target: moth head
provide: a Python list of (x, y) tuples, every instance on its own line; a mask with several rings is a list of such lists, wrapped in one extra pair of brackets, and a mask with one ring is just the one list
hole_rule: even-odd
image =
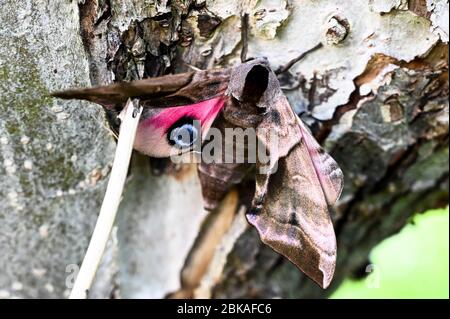
[(250, 103), (260, 107), (266, 107), (280, 91), (279, 83), (266, 58), (258, 58), (247, 62), (234, 68), (230, 76), (230, 80), (226, 94), (243, 103)]

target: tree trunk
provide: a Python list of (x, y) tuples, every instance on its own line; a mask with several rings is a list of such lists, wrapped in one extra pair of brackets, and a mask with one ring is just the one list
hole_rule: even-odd
[(338, 263), (332, 286), (324, 291), (306, 277), (293, 265), (261, 243), (255, 230), (247, 225), (244, 216), (247, 195), (244, 184), (230, 192), (214, 213), (204, 212), (195, 165), (175, 165), (166, 160), (154, 160), (134, 153), (128, 182), (111, 242), (90, 296), (94, 298), (229, 297), (327, 297), (346, 277), (364, 274), (370, 250), (383, 239), (399, 231), (414, 213), (447, 204), (448, 193), (448, 0), (377, 0), (344, 2), (303, 0), (189, 1), (89, 0), (59, 4), (29, 1), (0, 0), (0, 60), (1, 88), (0, 111), (0, 239), (0, 297), (64, 297), (72, 279), (68, 265), (81, 263), (103, 195), (115, 144), (98, 106), (76, 101), (65, 102), (47, 97), (48, 92), (62, 88), (95, 85), (186, 71), (193, 67), (202, 69), (237, 65), (242, 47), (241, 15), (249, 14), (248, 57), (267, 56), (274, 70), (321, 42), (323, 47), (309, 54), (279, 78), (292, 105), (345, 172), (345, 188), (333, 218), (338, 242)]

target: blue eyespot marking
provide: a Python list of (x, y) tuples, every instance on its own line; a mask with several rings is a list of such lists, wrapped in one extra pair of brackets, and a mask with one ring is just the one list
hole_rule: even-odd
[(178, 146), (182, 148), (184, 148), (192, 146), (197, 139), (198, 137), (198, 131), (196, 127), (190, 123), (186, 123), (178, 127), (173, 128), (171, 132), (170, 133), (170, 139), (173, 143), (173, 144)]

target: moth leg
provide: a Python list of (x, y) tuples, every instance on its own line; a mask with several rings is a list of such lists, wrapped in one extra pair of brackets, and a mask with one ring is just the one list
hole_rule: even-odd
[(187, 62), (183, 60), (182, 61), (183, 65), (184, 64), (191, 69), (196, 72), (198, 72), (205, 71), (203, 69), (199, 68), (198, 67)]
[(241, 30), (242, 48), (240, 57), (241, 59), (242, 64), (243, 63), (247, 61), (248, 45), (248, 35), (249, 31), (248, 20), (248, 13), (245, 13), (241, 18)]
[(140, 77), (138, 66), (134, 57), (131, 58), (131, 59), (133, 63), (134, 70), (136, 77), (137, 80), (140, 80), (141, 79), (141, 75)]
[(275, 71), (275, 75), (276, 73), (277, 75), (288, 71), (292, 66), (301, 60), (309, 54), (323, 47), (323, 45), (322, 43), (318, 43), (317, 45), (300, 54), (299, 56), (293, 59), (286, 64)]
[(133, 104), (133, 110), (132, 117), (135, 118), (139, 112), (140, 104), (140, 103), (139, 99), (134, 99)]
[(284, 92), (289, 91), (294, 91), (299, 89), (305, 84), (306, 80), (305, 76), (301, 74), (299, 74), (298, 77), (297, 82), (291, 86), (289, 87), (281, 87), (281, 88)]

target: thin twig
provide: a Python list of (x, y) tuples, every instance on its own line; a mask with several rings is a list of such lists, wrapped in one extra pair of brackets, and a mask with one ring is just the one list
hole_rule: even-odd
[(248, 46), (248, 28), (249, 30), (248, 23), (248, 13), (246, 13), (242, 16), (241, 21), (241, 31), (242, 47), (241, 56), (240, 54), (241, 62), (243, 63), (247, 60)]
[(312, 52), (322, 47), (323, 45), (324, 44), (320, 43), (318, 44), (312, 48), (304, 52), (299, 56), (298, 57), (293, 59), (290, 61), (285, 65), (275, 72), (276, 74), (280, 74), (285, 72), (289, 70), (294, 64), (301, 60), (307, 55)]
[(137, 127), (142, 110), (141, 106), (134, 118), (133, 114), (136, 106), (137, 100), (132, 101), (129, 99), (123, 111), (124, 117), (121, 124), (119, 137), (110, 177), (105, 195), (93, 234), (73, 288), (69, 297), (71, 299), (85, 299), (91, 286), (106, 246), (115, 218), (123, 190), (124, 184), (126, 178)]

